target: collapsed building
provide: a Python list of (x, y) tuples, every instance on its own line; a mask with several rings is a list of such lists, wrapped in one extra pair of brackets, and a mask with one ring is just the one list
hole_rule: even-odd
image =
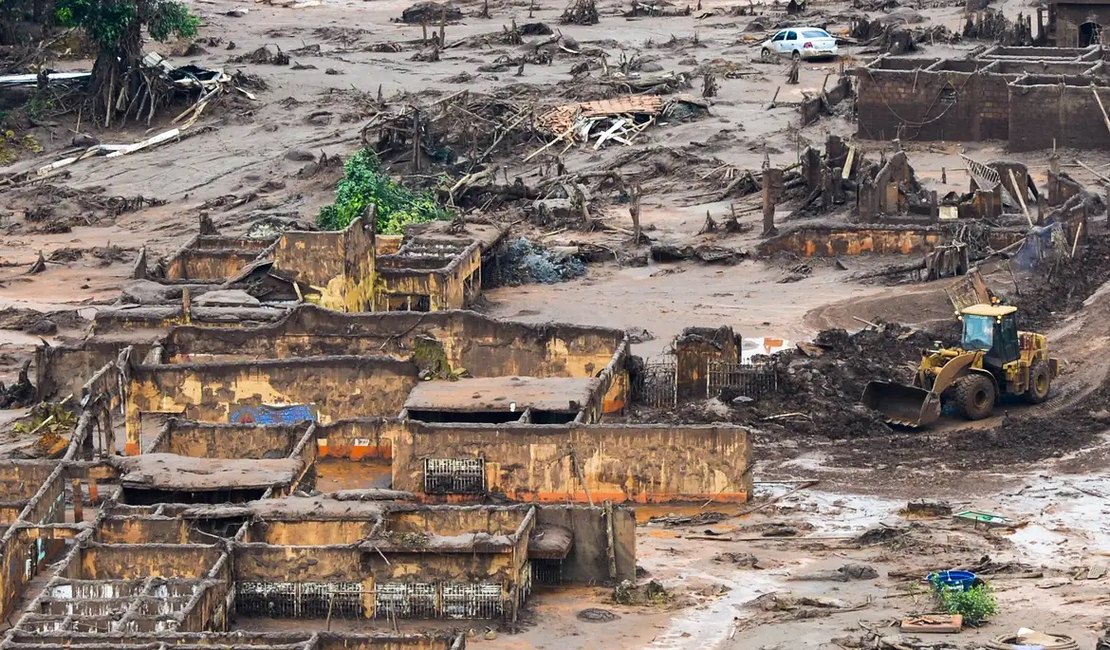
[[(343, 231), (325, 231), (259, 228), (245, 236), (225, 236), (206, 228), (153, 269), (149, 269), (145, 254), (140, 256), (133, 275), (136, 280), (152, 281), (162, 287), (146, 287), (144, 293), (129, 296), (134, 303), (150, 302), (149, 293), (157, 294), (156, 302), (170, 292), (201, 300), (197, 305), (253, 306), (308, 302), (339, 311), (429, 311), (464, 308), (472, 304), (482, 292), (482, 262), (491, 259), (507, 232), (501, 227), (483, 224), (469, 224), (453, 231), (447, 224), (434, 224), (408, 237), (376, 235), (371, 211), (367, 219), (357, 218)], [(245, 292), (233, 300), (224, 294), (202, 298), (205, 293), (230, 290)]]
[[(248, 328), (173, 324), (162, 338), (142, 339), (166, 324), (154, 313), (149, 322), (138, 322), (127, 310), (101, 312), (95, 322), (93, 335), (79, 344), (40, 349), (38, 368), (40, 398), (82, 393), (74, 378), (100, 362), (123, 383), (124, 439), (97, 442), (103, 455), (121, 447), (128, 455), (162, 451), (157, 440), (167, 415), (189, 422), (260, 426), (314, 423), (314, 447), (326, 457), (383, 462), (394, 488), (408, 490), (424, 501), (480, 499), (492, 494), (513, 500), (590, 502), (604, 500), (644, 502), (710, 498), (745, 500), (751, 488), (743, 459), (749, 454), (746, 432), (737, 428), (606, 425), (605, 416), (621, 413), (630, 398), (629, 345), (624, 332), (604, 328), (508, 323), (465, 312), (343, 314), (304, 304), (276, 322)], [(631, 440), (644, 442), (642, 455), (627, 453)], [(677, 458), (686, 471), (672, 470)]]
[(854, 70), (858, 85), (858, 137), (879, 140), (952, 140), (961, 141), (1006, 140), (1013, 151), (1061, 147), (1100, 149), (1110, 147), (1110, 137), (1104, 105), (1110, 101), (1109, 80), (1106, 70), (1107, 50), (1098, 44), (1085, 47), (1013, 47), (995, 46), (969, 58), (916, 58), (882, 56)]
[(1047, 28), (1039, 31), (1046, 36), (1045, 40), (1059, 47), (1085, 47), (1093, 45), (1100, 45), (1104, 42), (1102, 33), (1104, 26), (1110, 24), (1110, 4), (1101, 0), (1050, 0), (1047, 7), (1038, 10), (1038, 22), (1043, 26), (1047, 21)]
[[(964, 275), (974, 263), (1017, 248), (1015, 255), (1027, 267), (1057, 252), (1070, 251), (1090, 235), (1090, 217), (1105, 213), (1105, 202), (1061, 170), (1058, 156), (1051, 160), (1045, 187), (1038, 187), (1025, 164), (1002, 160), (981, 162), (962, 156), (968, 180), (968, 191), (940, 193), (928, 188), (912, 167), (906, 152), (882, 153), (877, 161), (832, 135), (823, 150), (807, 146), (795, 170), (763, 169), (764, 242), (759, 246), (761, 254), (791, 253), (805, 257), (838, 257), (870, 253), (918, 256), (921, 261), (895, 267), (898, 272), (924, 272), (925, 280)], [(776, 224), (777, 206), (791, 202), (795, 207)]]
[[(358, 222), (342, 233), (288, 232), (262, 243), (202, 234), (166, 263), (143, 302), (100, 309), (85, 340), (40, 348), (35, 358), (38, 398), (77, 410), (77, 425), (60, 460), (11, 461), (0, 469), (8, 498), (0, 569), (3, 613), (15, 621), (5, 647), (109, 647), (120, 643), (325, 648), (462, 648), (466, 638), (440, 632), (398, 633), (396, 619), (501, 619), (514, 624), (536, 585), (635, 581), (635, 518), (626, 503), (748, 500), (752, 487), (749, 433), (739, 426), (630, 424), (606, 419), (622, 413), (634, 395), (628, 334), (607, 328), (506, 322), (436, 304), (427, 311), (364, 311), (361, 267), (331, 262), (354, 257), (379, 269), (382, 258), (435, 257), (436, 239), (416, 238), (380, 248)], [(233, 287), (267, 298), (249, 306), (201, 300)], [(302, 619), (312, 634), (258, 633), (272, 619)], [(332, 619), (359, 621), (372, 633), (328, 633)], [(481, 244), (449, 247), (454, 256), (481, 265)], [(284, 298), (283, 285), (302, 297), (315, 290), (321, 305)], [(306, 258), (319, 259), (321, 274), (305, 277)]]

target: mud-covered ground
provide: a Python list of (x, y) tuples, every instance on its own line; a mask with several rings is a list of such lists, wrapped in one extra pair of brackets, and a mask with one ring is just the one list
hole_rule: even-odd
[[(638, 552), (645, 579), (657, 579), (671, 596), (653, 605), (617, 605), (603, 586), (537, 593), (521, 632), (486, 635), (480, 624), (469, 643), (478, 648), (705, 648), (768, 649), (874, 647), (874, 635), (897, 634), (893, 621), (934, 607), (919, 580), (929, 569), (980, 566), (983, 556), (1018, 567), (986, 575), (997, 590), (1002, 611), (989, 626), (936, 642), (969, 648), (1019, 627), (1065, 632), (1091, 648), (1105, 610), (1107, 577), (1088, 579), (1110, 550), (1106, 508), (1110, 297), (1106, 296), (1107, 246), (1105, 236), (1015, 297), (1030, 327), (1045, 331), (1065, 367), (1049, 402), (1036, 408), (1011, 403), (974, 425), (948, 417), (927, 431), (892, 430), (857, 402), (868, 379), (908, 380), (921, 348), (952, 337), (952, 312), (941, 283), (886, 285), (852, 278), (901, 259), (758, 259), (758, 195), (721, 197), (734, 178), (763, 164), (792, 165), (805, 145), (857, 132), (851, 113), (843, 111), (800, 129), (796, 103), (838, 76), (839, 62), (805, 62), (797, 85), (785, 85), (786, 61), (759, 62), (757, 44), (779, 24), (811, 21), (843, 34), (854, 16), (905, 21), (907, 10), (922, 17), (919, 27), (961, 27), (963, 3), (810, 3), (805, 15), (790, 19), (780, 7), (710, 1), (679, 16), (624, 17), (630, 3), (605, 0), (596, 25), (561, 24), (562, 2), (491, 1), (485, 18), (481, 1), (460, 2), (462, 17), (444, 26), (446, 48), (431, 62), (422, 26), (397, 22), (409, 2), (339, 0), (290, 6), (199, 0), (190, 5), (205, 20), (197, 43), (147, 44), (173, 61), (235, 71), (240, 88), (209, 107), (188, 137), (126, 156), (85, 160), (34, 183), (18, 175), (67, 155), (79, 131), (106, 143), (130, 143), (166, 129), (175, 110), (146, 124), (101, 131), (71, 114), (21, 126), (43, 146), (0, 169), (0, 207), (0, 379), (10, 386), (35, 345), (81, 335), (96, 308), (114, 301), (142, 246), (154, 257), (168, 254), (196, 233), (202, 212), (227, 233), (239, 233), (261, 216), (293, 217), (310, 222), (331, 199), (342, 159), (362, 144), (362, 129), (379, 116), (472, 92), (476, 108), (505, 104), (537, 111), (569, 102), (624, 95), (626, 88), (601, 81), (604, 71), (627, 69), (634, 80), (668, 72), (690, 84), (667, 93), (700, 95), (704, 72), (713, 72), (720, 90), (699, 119), (655, 124), (627, 145), (575, 147), (525, 160), (552, 138), (518, 130), (491, 149), (504, 186), (543, 187), (559, 163), (569, 172), (616, 172), (643, 187), (641, 224), (654, 245), (730, 248), (741, 260), (728, 266), (648, 260), (649, 243), (632, 243), (627, 198), (603, 180), (591, 183), (591, 230), (535, 219), (526, 200), (486, 202), (490, 197), (471, 197), (470, 215), (512, 222), (514, 234), (555, 249), (581, 247), (601, 253), (583, 277), (560, 283), (501, 287), (485, 293), (484, 310), (501, 317), (608, 325), (648, 333), (632, 352), (645, 357), (658, 356), (685, 326), (732, 326), (746, 338), (775, 337), (814, 344), (811, 356), (792, 350), (775, 361), (781, 391), (753, 403), (706, 402), (668, 413), (640, 411), (628, 417), (661, 421), (734, 421), (751, 427), (758, 487), (753, 508), (807, 480), (822, 481), (752, 515), (711, 503), (687, 508), (642, 508)], [(1007, 157), (1027, 163), (1035, 180), (1043, 181), (1049, 152), (1007, 153), (1002, 143), (904, 143), (923, 186), (943, 194), (969, 187), (960, 152), (979, 160)], [(919, 519), (898, 514), (909, 500), (923, 497), (1010, 516), (1009, 527), (977, 530), (944, 517)], [(1097, 189), (1096, 176), (1073, 160), (1105, 173), (1108, 153), (1060, 151), (1066, 171)], [(683, 517), (721, 511), (714, 521), (669, 527), (646, 520), (673, 510)], [(868, 564), (879, 576), (845, 582), (824, 573), (850, 563)], [(478, 116), (444, 130), (494, 144)], [(545, 23), (553, 34), (525, 33), (520, 45), (504, 41), (513, 24)], [(927, 55), (961, 54), (986, 42), (922, 44)], [(429, 186), (443, 173), (457, 179), (466, 168), (441, 164), (423, 172)], [(738, 231), (703, 233), (707, 214), (720, 224), (735, 213)], [(260, 63), (251, 53), (263, 47), (289, 55), (287, 64)], [(884, 521), (895, 528), (872, 545), (856, 538)], [(616, 614), (612, 621), (582, 620), (579, 612), (592, 606)], [(893, 143), (854, 139), (859, 149), (876, 157)], [(845, 64), (875, 56), (867, 47), (847, 46)], [(60, 59), (56, 70), (89, 69), (89, 60)], [(303, 626), (302, 622), (239, 621), (245, 627)], [(1008, 296), (1015, 292), (1007, 274), (988, 279)], [(1018, 0), (998, 4), (1011, 15), (1029, 8)], [(769, 539), (763, 533), (786, 528), (795, 534)], [(2, 411), (5, 424), (26, 411)], [(858, 320), (887, 324), (873, 331)], [(396, 171), (413, 171), (397, 156)], [(784, 226), (792, 205), (777, 214)], [(29, 274), (41, 251), (43, 267)]]

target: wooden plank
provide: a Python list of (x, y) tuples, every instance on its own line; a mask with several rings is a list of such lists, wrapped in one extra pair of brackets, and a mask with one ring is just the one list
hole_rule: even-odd
[(851, 169), (854, 161), (855, 151), (854, 145), (851, 145), (842, 172), (842, 179), (846, 180), (850, 178)]
[(958, 614), (951, 615), (945, 614), (928, 614), (904, 619), (899, 624), (902, 632), (915, 634), (926, 633), (935, 633), (948, 634), (959, 633), (962, 629), (962, 616)]

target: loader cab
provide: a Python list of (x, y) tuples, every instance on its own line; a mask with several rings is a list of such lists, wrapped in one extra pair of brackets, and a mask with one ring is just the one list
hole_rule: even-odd
[(962, 349), (970, 351), (984, 351), (984, 365), (990, 370), (1000, 370), (1005, 364), (1017, 360), (1020, 356), (1020, 345), (1016, 319), (1016, 307), (1010, 306), (980, 304), (968, 307), (963, 310), (960, 318), (963, 324)]

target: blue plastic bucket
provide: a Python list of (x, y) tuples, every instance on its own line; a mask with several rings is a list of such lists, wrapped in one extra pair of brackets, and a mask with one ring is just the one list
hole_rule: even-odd
[(929, 573), (925, 579), (932, 584), (940, 586), (944, 588), (965, 591), (973, 586), (976, 580), (976, 576), (973, 572), (954, 570)]

